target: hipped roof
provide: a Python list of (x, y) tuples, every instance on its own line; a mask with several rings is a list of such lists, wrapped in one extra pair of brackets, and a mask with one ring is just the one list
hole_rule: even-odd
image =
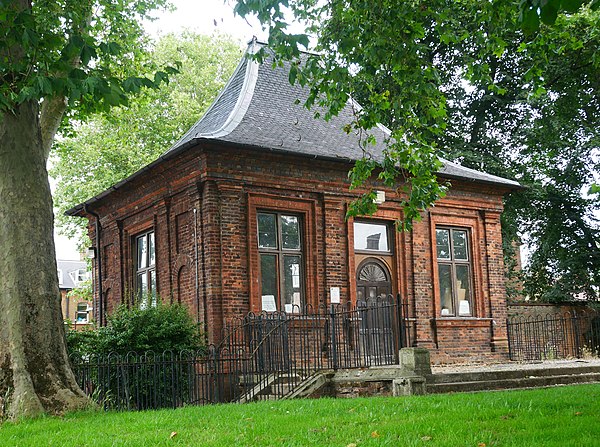
[[(96, 202), (149, 169), (183, 151), (204, 141), (225, 143), (249, 147), (258, 150), (273, 151), (319, 158), (352, 162), (362, 158), (365, 154), (361, 145), (362, 136), (355, 132), (346, 133), (343, 128), (355, 119), (354, 115), (360, 106), (351, 99), (339, 114), (328, 121), (314, 118), (314, 111), (303, 106), (308, 96), (308, 89), (297, 85), (290, 85), (288, 78), (288, 66), (272, 68), (270, 61), (258, 63), (246, 55), (254, 54), (262, 44), (253, 39), (226, 86), (201, 119), (178, 141), (157, 160), (102, 193), (67, 211), (69, 215), (79, 214), (85, 206)], [(512, 189), (521, 187), (518, 182), (460, 166), (459, 164), (442, 159), (443, 165), (438, 174), (444, 177), (490, 184)], [(377, 141), (376, 145), (367, 146), (368, 153), (375, 158), (382, 158), (386, 140), (390, 131), (381, 125), (369, 131)]]

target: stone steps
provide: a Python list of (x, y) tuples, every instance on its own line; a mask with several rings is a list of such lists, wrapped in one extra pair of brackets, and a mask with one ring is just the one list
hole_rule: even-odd
[(428, 394), (453, 392), (466, 392), (507, 389), (531, 388), (582, 383), (589, 383), (600, 382), (600, 368), (596, 366), (583, 366), (579, 367), (538, 369), (507, 370), (497, 371), (474, 371), (458, 373), (441, 373), (426, 376), (426, 390)]
[(296, 382), (301, 381), (300, 377), (294, 374), (280, 373), (273, 373), (262, 377), (258, 376), (249, 380), (247, 377), (245, 381), (240, 380), (240, 384), (248, 390), (240, 397), (239, 402), (242, 403), (258, 400), (277, 400), (290, 393), (293, 389)]

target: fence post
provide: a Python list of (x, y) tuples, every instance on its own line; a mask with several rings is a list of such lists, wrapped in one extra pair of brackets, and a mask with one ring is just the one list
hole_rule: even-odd
[[(208, 369), (209, 373), (209, 377), (212, 376), (212, 393), (211, 397), (214, 403), (221, 403), (220, 398), (220, 387), (218, 382), (219, 380), (218, 362), (219, 364), (218, 354), (219, 348), (215, 346), (211, 353), (210, 347), (209, 350), (209, 367)], [(212, 375), (210, 373), (212, 369)]]
[(397, 328), (399, 332), (398, 342), (399, 344), (398, 349), (396, 349), (396, 361), (399, 365), (400, 359), (399, 352), (402, 348), (406, 347), (405, 327), (405, 323), (404, 319), (403, 310), (402, 298), (400, 293), (397, 293), (396, 297), (397, 313), (397, 317), (398, 321)]
[(337, 347), (336, 330), (335, 311), (335, 307), (332, 303), (330, 310), (331, 340), (331, 350), (333, 370), (337, 370), (338, 368)]
[(576, 358), (581, 358), (581, 354), (579, 336), (579, 326), (577, 316), (577, 312), (575, 311), (573, 312), (572, 325), (572, 331), (574, 339), (575, 348), (575, 352)]
[(514, 360), (513, 355), (512, 349), (511, 330), (512, 326), (511, 323), (510, 318), (506, 319), (507, 334), (508, 352), (509, 356), (509, 360)]

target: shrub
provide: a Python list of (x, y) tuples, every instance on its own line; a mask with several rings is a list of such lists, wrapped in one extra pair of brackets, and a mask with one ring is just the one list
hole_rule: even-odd
[(118, 308), (108, 319), (108, 326), (93, 330), (68, 332), (67, 340), (77, 381), (87, 393), (94, 396), (106, 408), (142, 409), (179, 406), (197, 399), (198, 387), (195, 367), (197, 355), (202, 354), (203, 338), (198, 327), (184, 306), (177, 305), (159, 305), (155, 307), (129, 309), (123, 306)]
[(158, 353), (168, 350), (174, 351), (191, 350), (195, 351), (203, 348), (203, 338), (198, 326), (194, 321), (184, 306), (177, 304), (171, 305), (160, 305), (143, 309), (121, 306), (109, 317), (107, 326), (95, 330), (77, 331), (68, 330), (67, 339), (67, 345), (70, 353), (93, 354), (107, 354), (112, 353), (125, 354), (132, 351), (139, 352), (152, 351)]

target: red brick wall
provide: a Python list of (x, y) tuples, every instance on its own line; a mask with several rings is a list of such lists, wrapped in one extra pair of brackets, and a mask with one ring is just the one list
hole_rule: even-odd
[(557, 315), (574, 314), (580, 315), (593, 314), (595, 311), (586, 305), (586, 303), (553, 304), (547, 303), (524, 302), (522, 303), (514, 303), (508, 304), (507, 309), (508, 318), (513, 317), (533, 318)]
[[(347, 172), (351, 164), (341, 161), (326, 161), (269, 152), (205, 145), (166, 161), (113, 192), (92, 209), (101, 215), (102, 237), (103, 287), (110, 311), (121, 302), (130, 303), (133, 284), (132, 243), (135, 235), (152, 228), (156, 232), (158, 291), (163, 301), (176, 301), (186, 304), (199, 321), (205, 323), (210, 340), (217, 341), (227, 320), (251, 311), (260, 311), (260, 277), (256, 236), (256, 212), (260, 209), (283, 210), (300, 214), (304, 222), (305, 301), (314, 306), (328, 304), (330, 287), (340, 287), (341, 303), (356, 301), (355, 280), (357, 264), (354, 254), (352, 220), (345, 221), (346, 205), (357, 195), (348, 191)], [(409, 300), (418, 345), (431, 349), (434, 363), (506, 359), (506, 311), (503, 280), (500, 223), (503, 191), (481, 185), (454, 181), (450, 193), (416, 223), (411, 233), (398, 233), (392, 238), (393, 258), (391, 269), (394, 288)], [(467, 227), (472, 241), (475, 311), (475, 318), (440, 318), (433, 239), (436, 224)], [(401, 217), (400, 199), (390, 190), (386, 190), (387, 199), (374, 217), (390, 223)], [(90, 227), (93, 237), (93, 218)]]

